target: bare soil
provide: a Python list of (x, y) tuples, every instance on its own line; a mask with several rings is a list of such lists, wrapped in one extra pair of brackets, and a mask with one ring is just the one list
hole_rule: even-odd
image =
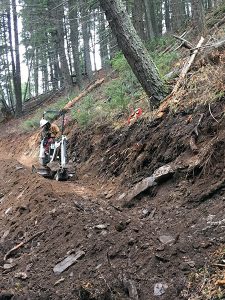
[[(194, 109), (169, 113), (156, 120), (141, 119), (130, 127), (126, 126), (116, 130), (107, 124), (100, 124), (83, 132), (76, 127), (71, 127), (69, 138), (69, 153), (76, 169), (76, 178), (67, 182), (61, 182), (45, 179), (31, 172), (31, 166), (37, 159), (37, 148), (35, 148), (34, 134), (18, 133), (13, 122), (1, 125), (0, 182), (0, 299), (43, 299), (118, 300), (133, 299), (148, 300), (161, 299), (165, 300), (192, 299), (224, 299), (222, 298), (207, 298), (194, 284), (190, 286), (190, 275), (209, 265), (213, 254), (225, 244), (224, 228), (225, 188), (224, 163), (225, 123), (223, 114), (223, 100), (211, 106), (212, 114), (219, 122), (212, 118), (207, 105)], [(152, 174), (158, 168), (171, 162), (175, 163), (182, 162), (184, 166), (171, 177), (136, 197), (129, 207), (124, 206), (124, 197), (136, 183)], [(86, 254), (60, 275), (55, 275), (53, 271), (54, 266), (70, 254), (83, 250)], [(190, 138), (202, 112), (204, 116), (199, 128), (199, 136), (197, 141), (198, 153), (193, 153), (190, 148)], [(157, 283), (164, 284), (164, 293), (160, 296), (154, 295), (154, 288)], [(9, 253), (10, 249), (22, 242), (22, 246)], [(225, 296), (225, 291), (223, 287), (219, 290)], [(201, 162), (191, 167), (197, 159)]]

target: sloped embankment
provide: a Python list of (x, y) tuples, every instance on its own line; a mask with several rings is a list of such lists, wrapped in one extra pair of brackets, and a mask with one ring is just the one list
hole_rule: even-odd
[[(74, 130), (70, 139), (70, 153), (76, 153), (77, 181), (64, 183), (56, 182), (41, 178), (11, 158), (0, 161), (0, 189), (1, 193), (0, 216), (0, 268), (1, 277), (0, 288), (3, 297), (4, 291), (8, 292), (8, 299), (18, 299), (19, 295), (23, 295), (25, 299), (119, 299), (158, 299), (157, 293), (162, 293), (160, 299), (190, 299), (193, 291), (188, 288), (189, 274), (205, 267), (210, 259), (210, 255), (224, 243), (224, 209), (225, 205), (224, 166), (224, 134), (223, 101), (210, 106), (214, 119), (206, 106), (165, 115), (160, 119), (149, 121), (144, 120), (116, 131), (106, 126), (95, 129), (91, 128), (85, 133)], [(160, 166), (171, 163), (182, 163), (184, 168), (179, 168), (171, 178), (137, 196), (131, 207), (123, 207), (124, 192), (128, 193), (135, 183), (150, 175)], [(53, 270), (56, 264), (77, 253), (83, 253), (79, 260), (60, 274), (56, 274)], [(195, 141), (198, 148), (194, 154), (190, 147), (191, 136), (199, 121), (201, 114), (205, 114), (197, 128), (199, 134)], [(9, 149), (10, 145), (1, 143), (2, 147)], [(197, 294), (194, 299), (205, 299)]]

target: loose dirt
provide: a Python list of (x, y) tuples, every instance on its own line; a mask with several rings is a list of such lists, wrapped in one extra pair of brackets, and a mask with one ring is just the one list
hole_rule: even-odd
[[(207, 105), (187, 111), (178, 111), (173, 114), (166, 114), (160, 119), (151, 120), (143, 119), (129, 127), (125, 126), (117, 130), (107, 125), (90, 128), (85, 132), (71, 126), (69, 153), (76, 169), (76, 176), (71, 182), (58, 182), (42, 178), (36, 174), (31, 174), (31, 165), (37, 160), (37, 147), (35, 147), (35, 135), (15, 132), (7, 132), (3, 124), (1, 130), (0, 179), (0, 299), (83, 299), (87, 300), (130, 299), (150, 300), (159, 299), (169, 300), (176, 299), (211, 299), (200, 295), (195, 285), (190, 287), (191, 275), (209, 265), (213, 253), (223, 245), (225, 240), (224, 229), (225, 188), (224, 163), (224, 148), (225, 126), (222, 101), (212, 106), (214, 117), (219, 120), (219, 124), (211, 117)], [(124, 197), (137, 182), (150, 175), (158, 168), (172, 162), (182, 162), (184, 167), (175, 173), (174, 176), (137, 196), (128, 208), (123, 206)], [(57, 263), (78, 250), (84, 251), (85, 255), (60, 275), (54, 274), (53, 269)], [(192, 153), (189, 145), (191, 134), (199, 119), (200, 112), (205, 114), (199, 129), (198, 153)], [(156, 283), (163, 284), (162, 296), (156, 296)], [(11, 252), (7, 251), (24, 241), (22, 246)], [(9, 253), (7, 260), (3, 259)]]

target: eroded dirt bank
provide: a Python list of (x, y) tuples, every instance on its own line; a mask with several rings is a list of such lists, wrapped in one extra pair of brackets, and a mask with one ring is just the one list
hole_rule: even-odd
[[(190, 299), (192, 291), (188, 290), (189, 274), (206, 266), (212, 253), (224, 244), (224, 209), (225, 205), (224, 166), (224, 132), (225, 126), (222, 107), (223, 103), (219, 102), (212, 109), (217, 122), (210, 117), (207, 106), (203, 107), (198, 111), (178, 112), (174, 115), (166, 115), (161, 119), (153, 121), (144, 120), (131, 126), (116, 131), (106, 126), (84, 133), (77, 130), (71, 131), (70, 142), (70, 153), (76, 164), (77, 177), (75, 181), (64, 183), (47, 180), (31, 173), (29, 166), (34, 156), (29, 149), (30, 136), (25, 137), (27, 142), (15, 149), (15, 141), (23, 141), (24, 135), (13, 135), (9, 138), (2, 137), (0, 142), (2, 151), (0, 163), (0, 225), (0, 290), (2, 294), (8, 292), (8, 299), (43, 299), (119, 299), (139, 299), (143, 300), (156, 299)], [(128, 192), (135, 183), (148, 176), (158, 167), (176, 161), (186, 162), (186, 167), (176, 172), (174, 176), (136, 197), (129, 207), (124, 207), (121, 195)], [(59, 275), (52, 272), (55, 265), (69, 255), (77, 253), (83, 251), (82, 258)], [(200, 113), (205, 113), (199, 129), (198, 153), (193, 154), (189, 147), (191, 133), (198, 122)], [(165, 290), (161, 296), (156, 296), (154, 289), (157, 283), (162, 283)], [(22, 242), (25, 243), (11, 253), (10, 249)], [(194, 162), (200, 160), (192, 167), (188, 167)]]

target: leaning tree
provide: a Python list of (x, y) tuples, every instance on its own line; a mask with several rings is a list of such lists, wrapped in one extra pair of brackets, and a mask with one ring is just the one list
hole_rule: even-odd
[(151, 102), (154, 106), (158, 106), (160, 102), (165, 96), (165, 88), (163, 82), (160, 78), (156, 67), (147, 50), (143, 44), (134, 27), (132, 23), (124, 5), (121, 0), (99, 0), (101, 6), (105, 13), (110, 26), (114, 35), (116, 36), (118, 44), (132, 69), (137, 78), (145, 91), (151, 98)]

